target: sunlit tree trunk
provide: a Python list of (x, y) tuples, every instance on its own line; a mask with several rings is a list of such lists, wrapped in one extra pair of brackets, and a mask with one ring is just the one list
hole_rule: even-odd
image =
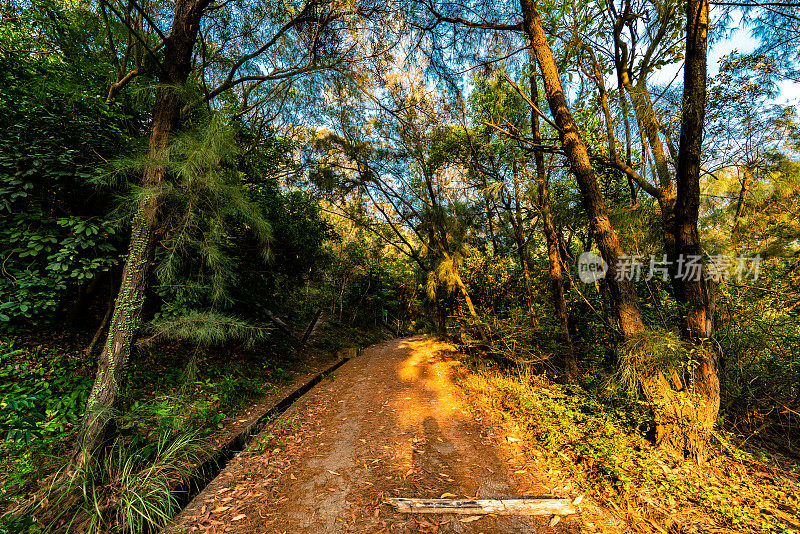
[[(158, 214), (158, 196), (150, 195), (140, 201), (133, 219), (129, 248), (104, 348), (99, 357), (95, 381), (87, 403), (78, 439), (71, 460), (71, 471), (84, 467), (97, 453), (105, 442), (112, 427), (114, 412), (118, 403), (125, 369), (131, 353), (132, 343), (139, 327), (154, 250), (154, 231)], [(159, 84), (157, 89), (150, 130), (148, 156), (150, 162), (157, 162), (163, 158), (172, 133), (178, 126), (183, 100), (180, 91), (187, 80), (192, 67), (191, 61), (193, 48), (198, 34), (200, 20), (209, 0), (177, 0), (174, 11), (172, 31), (165, 41)], [(140, 184), (145, 188), (155, 188), (165, 181), (167, 171), (163, 166), (150, 164), (144, 172)]]
[(615, 280), (616, 266), (620, 257), (623, 253), (610, 221), (607, 208), (591, 165), (587, 148), (579, 132), (567, 103), (559, 72), (550, 47), (534, 0), (520, 0), (523, 14), (523, 24), (537, 58), (544, 85), (547, 100), (559, 132), (561, 142), (580, 190), (583, 207), (589, 218), (590, 230), (603, 258), (608, 265), (607, 282), (614, 302), (615, 314), (624, 338), (633, 338), (644, 333), (644, 328), (633, 284), (627, 280)]
[[(642, 150), (646, 153), (648, 144), (653, 158), (653, 166), (658, 182), (658, 188), (647, 187), (646, 189), (657, 199), (662, 216), (662, 234), (666, 253), (669, 257), (674, 252), (674, 219), (675, 189), (667, 161), (665, 148), (660, 136), (660, 128), (655, 110), (647, 89), (647, 73), (642, 73), (637, 83), (633, 83), (629, 69), (629, 54), (627, 46), (620, 36), (626, 27), (626, 17), (630, 16), (628, 3), (626, 10), (615, 22), (614, 30), (615, 48), (615, 65), (620, 86), (620, 101), (623, 107), (624, 116), (627, 121), (627, 102), (622, 89), (630, 96), (636, 121), (642, 134)], [(630, 166), (630, 131), (626, 128), (626, 135), (628, 139), (628, 152), (627, 165)], [(630, 181), (632, 176), (628, 175)]]

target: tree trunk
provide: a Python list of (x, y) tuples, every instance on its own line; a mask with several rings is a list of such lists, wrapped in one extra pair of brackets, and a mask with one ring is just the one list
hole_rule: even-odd
[[(446, 304), (444, 301), (442, 296), (437, 294), (436, 298), (437, 318), (437, 323), (438, 337), (441, 339), (447, 339), (447, 322), (448, 312)], [(437, 293), (441, 293), (441, 290), (437, 288)]]
[[(154, 249), (154, 230), (157, 219), (159, 198), (151, 195), (139, 202), (133, 221), (129, 248), (105, 346), (99, 357), (95, 381), (87, 403), (78, 440), (72, 455), (70, 472), (85, 467), (95, 456), (106, 440), (110, 431), (133, 341), (139, 326)], [(191, 58), (203, 11), (210, 0), (178, 0), (175, 6), (172, 30), (164, 44), (164, 54), (159, 86), (157, 90), (149, 139), (148, 159), (158, 161), (163, 158), (171, 134), (178, 126), (182, 104), (181, 89), (187, 80), (192, 67)], [(167, 171), (163, 166), (148, 166), (142, 177), (142, 187), (156, 188), (165, 180)]]
[[(487, 214), (488, 228), (492, 245), (492, 254), (497, 256), (498, 252), (498, 245), (496, 235), (494, 230), (494, 226), (493, 219), (494, 219), (493, 210), (490, 202), (488, 198), (484, 198), (484, 202)], [(487, 185), (484, 180), (484, 189)]]
[[(677, 277), (673, 280), (677, 301), (685, 309), (683, 338), (697, 347), (697, 361), (690, 365), (690, 375), (680, 391), (674, 393), (673, 397), (684, 392), (686, 408), (674, 407), (674, 413), (665, 414), (674, 418), (662, 420), (658, 430), (659, 440), (670, 447), (702, 459), (705, 440), (716, 422), (719, 409), (719, 384), (716, 351), (706, 343), (713, 335), (713, 295), (710, 283), (700, 276), (698, 280)], [(687, 0), (687, 32), (682, 117), (677, 175), (677, 196), (675, 208), (675, 257), (701, 256), (698, 226), (700, 187), (700, 169), (705, 108), (708, 18), (708, 0)]]
[(614, 301), (615, 314), (624, 338), (633, 338), (643, 334), (644, 328), (633, 283), (628, 280), (615, 280), (617, 261), (623, 253), (610, 221), (607, 209), (590, 162), (587, 148), (579, 132), (568, 106), (558, 70), (534, 0), (520, 0), (523, 16), (523, 25), (535, 52), (543, 79), (546, 95), (551, 112), (559, 129), (560, 139), (581, 193), (583, 207), (589, 218), (591, 232), (604, 260), (608, 265), (607, 282)]
[(732, 243), (734, 246), (738, 244), (740, 237), (740, 224), (744, 214), (747, 193), (748, 193), (752, 183), (752, 170), (749, 163), (743, 167), (742, 171), (744, 176), (741, 181), (741, 186), (737, 201), (736, 211), (734, 215), (734, 220), (732, 228)]
[[(569, 382), (576, 382), (578, 374), (577, 362), (569, 328), (569, 321), (565, 298), (559, 247), (559, 237), (554, 225), (549, 200), (549, 186), (545, 170), (544, 154), (538, 149), (534, 154), (534, 161), (538, 187), (538, 205), (541, 213), (548, 254), (550, 282), (552, 299), (561, 331), (564, 354), (562, 360), (565, 373)], [(538, 114), (532, 109), (531, 116), (532, 139), (537, 146), (541, 144), (540, 124)], [(539, 102), (539, 93), (536, 79), (533, 74), (530, 78), (532, 102), (538, 106)], [(529, 58), (533, 69), (535, 63), (535, 57), (529, 48)]]
[(443, 220), (443, 211), (439, 206), (433, 186), (433, 179), (429, 173), (425, 172), (424, 177), (428, 195), (432, 210), (432, 218), (434, 223), (429, 230), (430, 242), (435, 242), (439, 248), (439, 252), (445, 261), (450, 263), (455, 282), (463, 296), (469, 312), (472, 318), (476, 321), (480, 337), (482, 341), (488, 341), (488, 337), (485, 332), (467, 289), (460, 275), (450, 254), (450, 247), (446, 229), (446, 225)]
[(514, 211), (510, 215), (514, 237), (517, 245), (517, 250), (526, 288), (526, 300), (532, 328), (536, 326), (536, 319), (534, 315), (533, 300), (533, 286), (530, 274), (527, 246), (525, 240), (521, 207), (517, 161), (515, 158), (512, 163), (514, 195)]
[[(642, 74), (638, 82), (634, 86), (628, 68), (628, 56), (627, 49), (620, 37), (624, 24), (623, 20), (619, 19), (615, 26), (615, 65), (620, 86), (621, 101), (624, 105), (623, 111), (627, 121), (627, 104), (622, 91), (623, 87), (630, 96), (637, 122), (642, 135), (642, 143), (643, 157), (646, 153), (646, 139), (653, 157), (653, 168), (659, 183), (658, 190), (656, 197), (662, 214), (662, 231), (666, 254), (670, 257), (674, 250), (674, 215), (675, 193), (672, 176), (669, 171), (665, 150), (660, 135), (660, 128), (654, 108), (647, 89), (646, 80), (646, 74)], [(628, 156), (628, 165), (630, 165), (630, 156)], [(627, 129), (625, 135), (630, 135)]]

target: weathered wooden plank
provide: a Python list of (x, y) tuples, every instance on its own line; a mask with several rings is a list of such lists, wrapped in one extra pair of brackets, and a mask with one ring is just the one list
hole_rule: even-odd
[(399, 512), (408, 513), (448, 513), (474, 515), (488, 514), (507, 515), (570, 515), (578, 512), (577, 508), (573, 505), (569, 499), (505, 499), (501, 500), (487, 499), (431, 499), (409, 498), (391, 498), (386, 502), (396, 507)]

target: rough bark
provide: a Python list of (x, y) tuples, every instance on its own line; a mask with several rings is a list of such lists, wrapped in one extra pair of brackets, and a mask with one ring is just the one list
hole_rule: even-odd
[[(697, 280), (676, 276), (673, 280), (676, 298), (683, 312), (683, 339), (696, 348), (694, 358), (683, 378), (672, 370), (670, 378), (659, 372), (645, 386), (653, 397), (660, 399), (661, 410), (656, 412), (657, 438), (659, 444), (699, 459), (703, 458), (705, 442), (716, 421), (719, 409), (719, 387), (716, 352), (708, 342), (713, 335), (713, 294), (709, 283), (702, 275)], [(677, 188), (674, 233), (674, 257), (701, 256), (698, 226), (703, 125), (705, 112), (708, 15), (708, 0), (687, 0), (687, 32), (681, 131), (676, 180)]]
[[(78, 440), (72, 455), (70, 472), (85, 467), (102, 447), (112, 427), (114, 411), (118, 403), (124, 372), (130, 355), (133, 341), (139, 326), (154, 249), (154, 233), (158, 212), (158, 197), (149, 196), (140, 201), (132, 223), (131, 239), (120, 286), (104, 348), (99, 357), (95, 381), (87, 403)], [(198, 34), (200, 20), (209, 0), (178, 0), (175, 6), (172, 29), (164, 44), (164, 54), (149, 136), (148, 157), (153, 161), (160, 160), (168, 146), (170, 136), (179, 123), (182, 100), (179, 89), (187, 81), (192, 65), (191, 61), (193, 48)], [(141, 185), (146, 188), (158, 187), (165, 179), (167, 171), (161, 166), (148, 166), (142, 175)]]
[[(704, 118), (705, 114), (707, 67), (708, 0), (687, 0), (687, 32), (682, 119), (677, 174), (677, 197), (675, 211), (675, 255), (701, 255), (698, 224), (700, 193), (700, 177)], [(686, 445), (690, 451), (701, 453), (704, 440), (715, 424), (719, 408), (719, 384), (716, 353), (705, 341), (713, 337), (713, 294), (710, 282), (700, 276), (699, 280), (677, 279), (676, 295), (680, 304), (685, 305), (685, 323), (684, 338), (699, 347), (699, 360), (693, 372), (692, 380), (695, 392), (699, 397), (695, 425), (699, 429), (696, 437), (698, 442), (689, 441)]]
[(582, 204), (589, 218), (591, 233), (604, 260), (608, 265), (607, 282), (614, 301), (615, 314), (622, 332), (626, 338), (633, 338), (644, 333), (644, 328), (633, 284), (627, 280), (615, 280), (617, 261), (623, 253), (616, 235), (613, 230), (606, 205), (590, 162), (588, 151), (570, 111), (560, 78), (560, 74), (555, 61), (534, 0), (521, 0), (524, 28), (535, 52), (543, 80), (547, 100), (559, 132), (561, 142), (581, 192)]
[[(652, 166), (658, 181), (658, 188), (645, 187), (645, 190), (657, 199), (662, 216), (662, 232), (666, 255), (671, 255), (674, 249), (674, 216), (675, 190), (672, 176), (670, 172), (663, 143), (660, 136), (661, 129), (648, 91), (646, 74), (642, 73), (638, 81), (634, 84), (628, 67), (629, 53), (627, 46), (621, 37), (631, 7), (626, 3), (626, 11), (619, 16), (614, 25), (615, 51), (615, 66), (620, 87), (620, 98), (627, 121), (627, 102), (622, 92), (622, 88), (630, 96), (636, 121), (642, 134), (642, 151), (647, 152), (646, 140), (653, 158)], [(630, 151), (627, 164), (630, 167)], [(626, 130), (629, 142), (630, 132)]]

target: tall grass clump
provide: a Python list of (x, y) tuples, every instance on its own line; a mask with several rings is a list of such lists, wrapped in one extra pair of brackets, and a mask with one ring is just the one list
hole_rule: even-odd
[(641, 378), (660, 372), (668, 374), (687, 365), (691, 365), (689, 354), (677, 335), (673, 332), (651, 329), (638, 336), (623, 342), (617, 348), (618, 363), (616, 372), (610, 378), (608, 388), (612, 393), (633, 399), (637, 399), (642, 389)]
[(118, 438), (99, 461), (91, 463), (84, 469), (78, 471), (67, 481), (53, 484), (33, 515), (34, 522), (46, 532), (114, 533), (137, 534), (155, 531), (166, 525), (181, 508), (175, 491), (186, 483), (192, 471), (199, 463), (201, 447), (195, 433), (174, 434), (163, 432), (152, 441), (145, 442), (140, 439)]

